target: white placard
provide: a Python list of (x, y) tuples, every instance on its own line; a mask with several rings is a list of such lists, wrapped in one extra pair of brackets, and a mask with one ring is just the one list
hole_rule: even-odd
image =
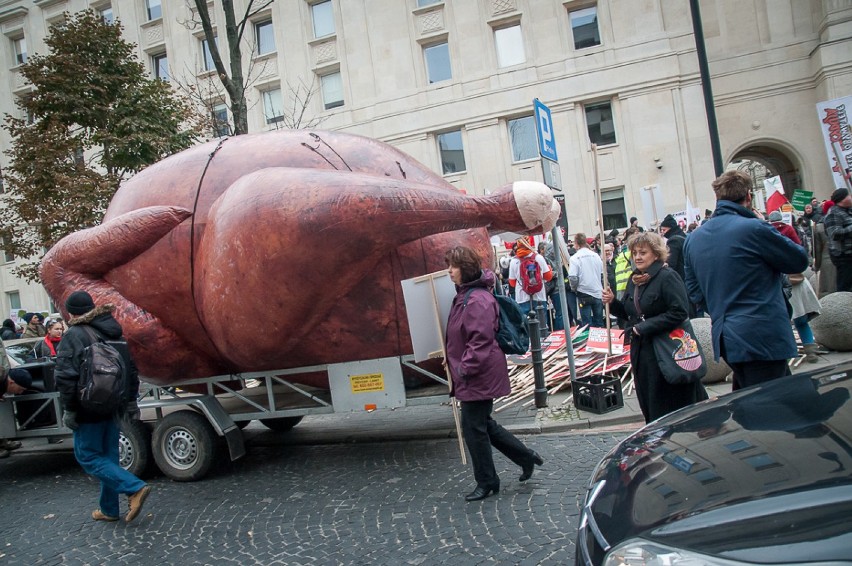
[(455, 285), (449, 278), (448, 271), (444, 270), (430, 274), (401, 281), (409, 327), (416, 363), (442, 354), (443, 344), (449, 312), (456, 293)]

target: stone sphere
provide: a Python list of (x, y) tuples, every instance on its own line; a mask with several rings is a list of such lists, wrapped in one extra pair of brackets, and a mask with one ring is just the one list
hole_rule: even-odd
[(721, 358), (717, 363), (714, 359), (715, 354), (713, 350), (711, 323), (711, 319), (707, 317), (691, 319), (691, 323), (698, 342), (701, 348), (707, 364), (708, 368), (707, 374), (702, 378), (702, 383), (709, 384), (721, 382), (725, 381), (727, 376), (731, 373), (731, 369), (725, 361)]
[(835, 292), (825, 296), (820, 300), (821, 314), (809, 322), (817, 342), (832, 350), (839, 351), (852, 351), (852, 311), (852, 292)]

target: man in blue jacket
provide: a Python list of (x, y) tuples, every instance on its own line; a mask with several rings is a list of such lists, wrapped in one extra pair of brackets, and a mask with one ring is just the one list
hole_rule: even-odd
[(752, 211), (751, 177), (738, 171), (728, 171), (711, 183), (718, 201), (714, 215), (687, 239), (684, 246), (686, 286), (692, 303), (705, 305), (712, 321), (713, 346), (716, 360), (721, 356), (733, 370), (733, 389), (738, 389), (790, 374), (787, 360), (797, 355), (797, 349), (782, 289), (782, 274), (801, 273), (809, 265), (805, 249), (782, 235), (769, 224), (757, 218)]

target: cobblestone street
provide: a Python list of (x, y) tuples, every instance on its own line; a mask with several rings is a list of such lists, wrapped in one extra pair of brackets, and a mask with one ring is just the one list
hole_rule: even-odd
[(475, 488), (470, 468), (461, 464), (455, 439), (355, 444), (302, 445), (250, 444), (249, 454), (237, 463), (223, 462), (204, 481), (178, 484), (158, 475), (149, 481), (155, 487), (140, 517), (132, 524), (93, 522), (88, 515), (97, 505), (98, 483), (83, 474), (70, 452), (15, 455), (0, 462), (0, 563), (9, 564), (410, 564), (415, 565), (462, 564), (573, 564), (578, 499), (596, 462), (625, 432), (591, 434), (564, 433), (521, 437), (542, 455), (546, 462), (526, 484), (518, 483), (519, 470), (499, 454), (494, 457), (501, 476), (501, 493), (481, 502), (465, 503), (462, 496)]

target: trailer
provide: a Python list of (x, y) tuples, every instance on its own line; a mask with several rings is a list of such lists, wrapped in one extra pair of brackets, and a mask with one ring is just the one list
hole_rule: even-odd
[[(409, 355), (270, 371), (223, 375), (182, 381), (176, 386), (155, 386), (141, 380), (139, 402), (142, 418), (138, 421), (122, 420), (119, 450), (120, 465), (138, 476), (145, 476), (154, 465), (166, 476), (176, 481), (195, 481), (204, 478), (216, 460), (220, 446), (223, 442), (232, 461), (243, 457), (246, 453), (242, 429), (255, 419), (274, 431), (289, 431), (308, 415), (392, 409), (410, 406), (445, 403), (449, 401), (449, 385), (446, 379), (414, 363), (414, 356)], [(39, 360), (18, 366), (31, 371), (35, 385), (45, 392), (8, 396), (0, 406), (0, 439), (67, 438), (73, 432), (62, 424), (60, 399), (53, 382), (53, 361)], [(314, 372), (327, 372), (330, 386), (328, 390), (301, 385), (292, 381), (292, 376)], [(403, 374), (406, 370), (421, 377), (422, 385), (407, 388)]]

